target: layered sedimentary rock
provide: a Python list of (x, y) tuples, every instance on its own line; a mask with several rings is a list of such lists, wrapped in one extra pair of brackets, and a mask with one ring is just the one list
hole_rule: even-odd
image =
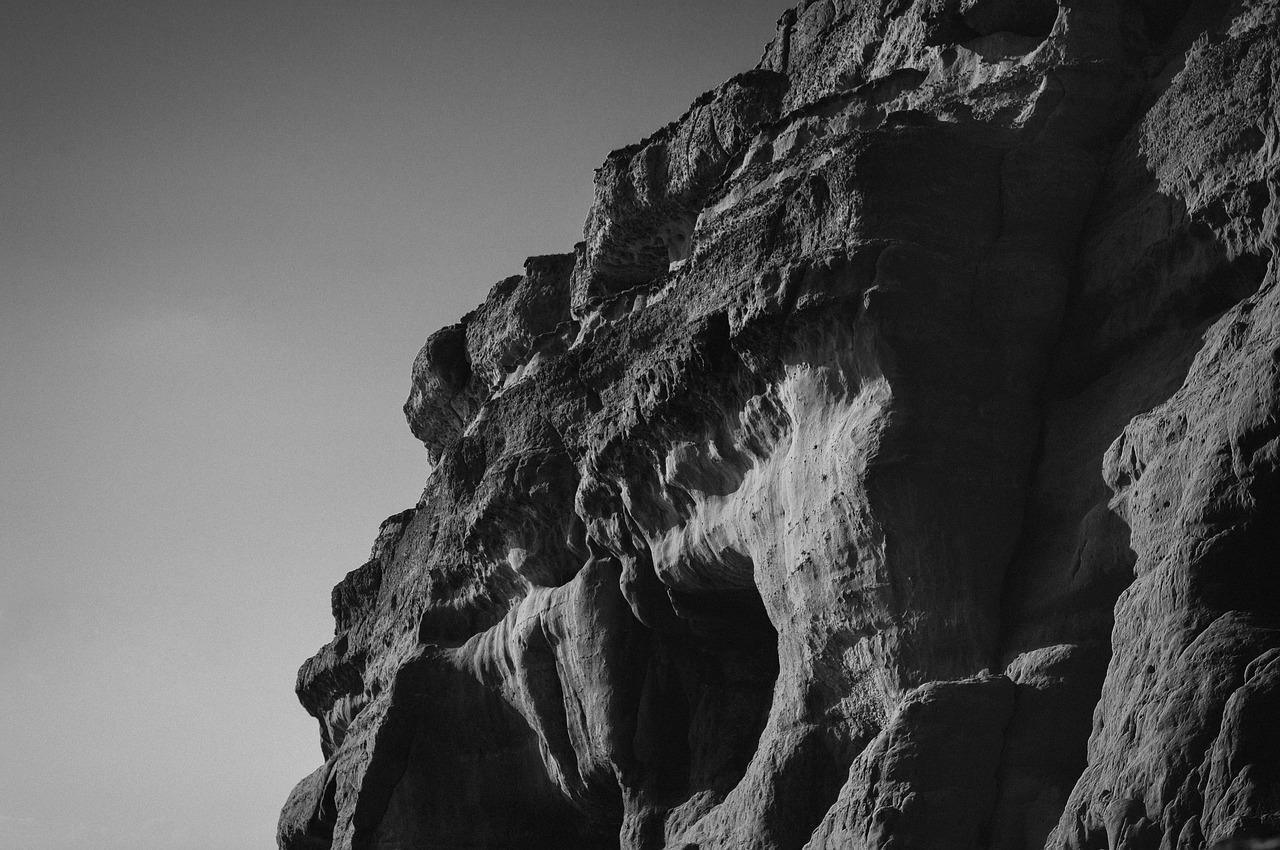
[(406, 414), (433, 466), (419, 504), (384, 523), (369, 561), (334, 588), (335, 638), (299, 671), (298, 697), (319, 723), (324, 762), (288, 799), (278, 830), (281, 848), (936, 848), (1185, 850), (1280, 830), (1280, 283), (1274, 257), (1280, 208), (1280, 2), (811, 0), (785, 12), (759, 66), (698, 99), (681, 119), (605, 160), (582, 241), (572, 253), (534, 258), (458, 324), (431, 335), (416, 363)]

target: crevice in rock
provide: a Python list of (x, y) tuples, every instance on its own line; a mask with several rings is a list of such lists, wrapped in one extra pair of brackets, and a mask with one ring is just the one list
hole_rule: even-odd
[(966, 25), (978, 34), (985, 36), (1003, 32), (1044, 40), (1049, 37), (1059, 12), (1057, 3), (1052, 0), (961, 0), (959, 13)]

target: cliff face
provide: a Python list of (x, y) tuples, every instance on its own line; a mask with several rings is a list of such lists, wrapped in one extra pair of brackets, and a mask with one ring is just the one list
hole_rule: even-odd
[(281, 815), (281, 848), (925, 848), (1189, 850), (1253, 832), (1280, 832), (1280, 289), (1276, 261), (1280, 150), (1280, 1), (1134, 0), (808, 0), (785, 14), (759, 66), (700, 98), (681, 119), (605, 160), (582, 242), (572, 254), (533, 258), (458, 324), (431, 335), (415, 365), (406, 415), (434, 464), (419, 505), (384, 523), (369, 560), (333, 590), (336, 637), (299, 671), (298, 698), (319, 722), (325, 765), (298, 785)]

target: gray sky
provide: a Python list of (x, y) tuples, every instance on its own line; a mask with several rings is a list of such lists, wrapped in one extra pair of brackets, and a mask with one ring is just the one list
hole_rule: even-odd
[(698, 93), (755, 64), (787, 0), (468, 2), (373, 0), (9, 1), (0, 15), (0, 702), (5, 731), (0, 759), (0, 846), (36, 850), (244, 850), (274, 846), (275, 817), (291, 786), (321, 763), (316, 730), (291, 693), (296, 667), (330, 637), (329, 588), (365, 558), (381, 519), (415, 503), (426, 472), (422, 453), (400, 416), (411, 361), (427, 333), (458, 318), (531, 254), (570, 250), (590, 204), (592, 172), (609, 150), (637, 140), (680, 114)]

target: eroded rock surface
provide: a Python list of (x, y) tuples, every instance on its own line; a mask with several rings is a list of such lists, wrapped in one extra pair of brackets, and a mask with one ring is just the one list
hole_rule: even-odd
[(335, 638), (299, 671), (298, 698), (319, 723), (324, 764), (293, 791), (280, 820), (281, 848), (953, 848), (1191, 850), (1280, 833), (1280, 278), (1274, 258), (1280, 214), (1280, 2), (810, 0), (785, 12), (759, 66), (701, 97), (681, 119), (604, 162), (582, 241), (572, 253), (533, 258), (458, 324), (431, 335), (418, 358), (405, 411), (433, 466), (419, 505), (385, 522), (369, 561), (334, 588)]

